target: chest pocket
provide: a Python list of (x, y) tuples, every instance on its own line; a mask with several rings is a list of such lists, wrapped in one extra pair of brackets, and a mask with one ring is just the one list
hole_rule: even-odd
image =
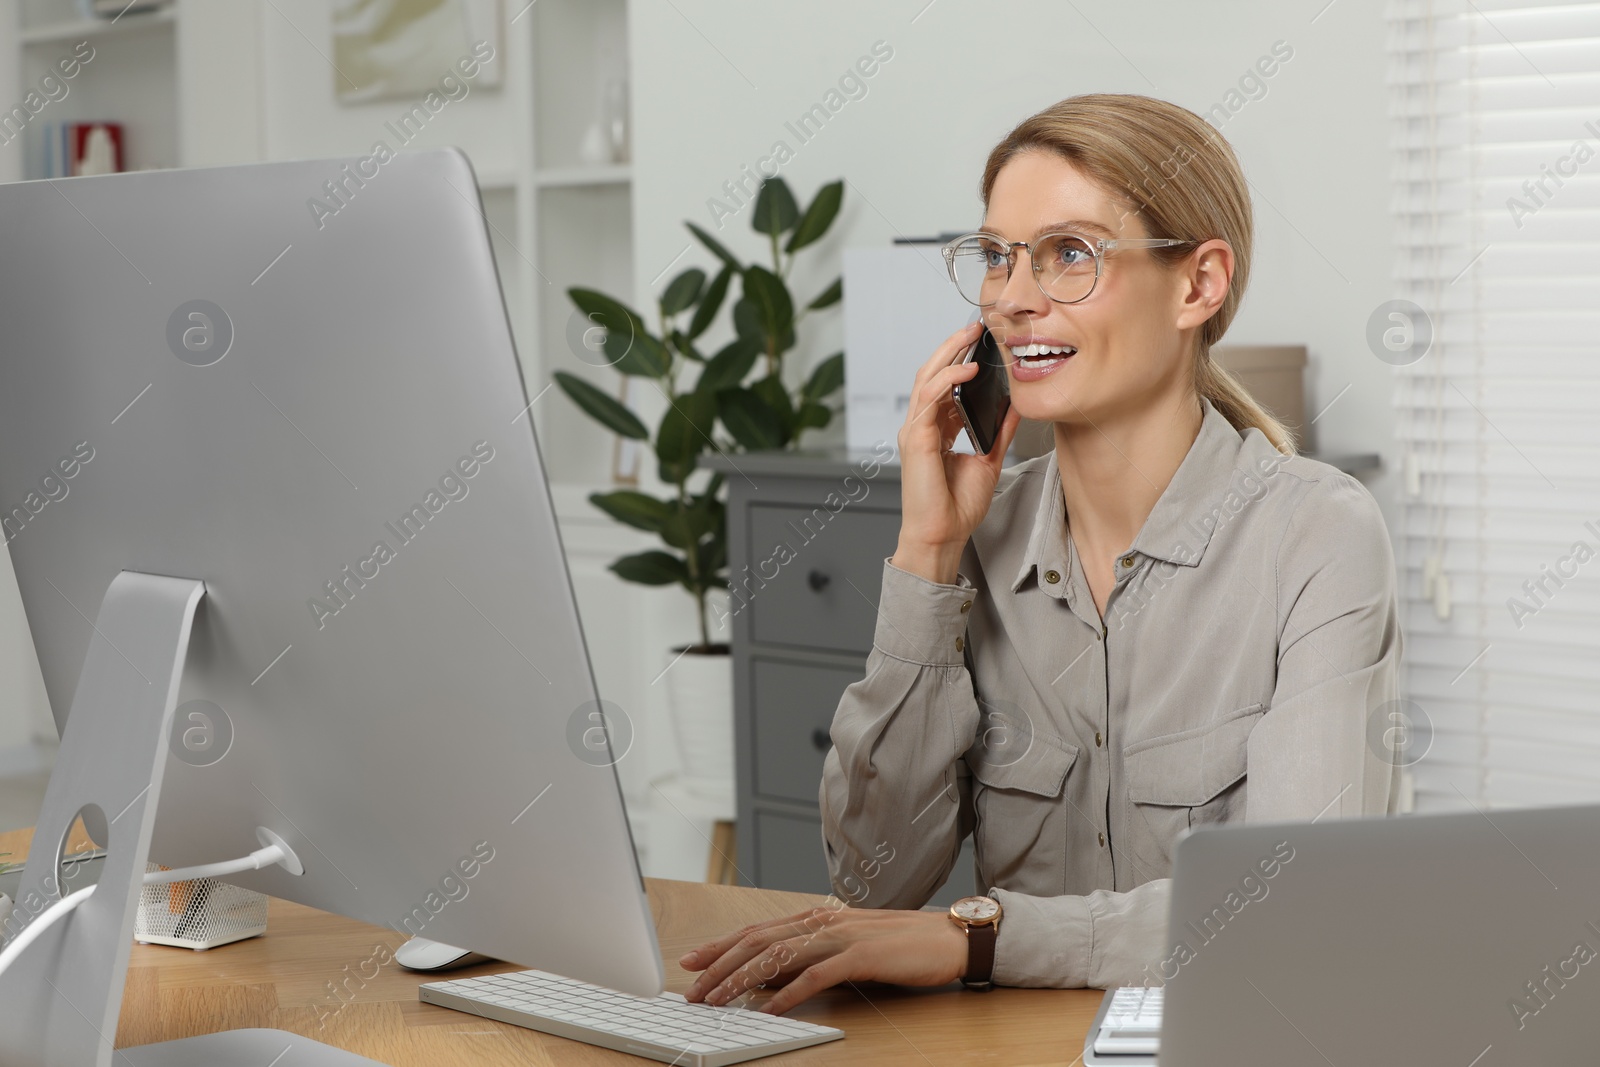
[(964, 754), (974, 780), (973, 803), (977, 819), (974, 831), (975, 859), (986, 883), (1037, 894), (1060, 894), (1064, 868), (1068, 806), (1063, 794), (1066, 779), (1081, 750), (1057, 736), (1033, 731), (1015, 716), (986, 707), (975, 744)]
[(1220, 722), (1129, 744), (1122, 757), (1128, 807), (1126, 822), (1141, 879), (1169, 876), (1172, 850), (1180, 833), (1196, 825), (1243, 820), (1248, 736), (1267, 708), (1262, 702), (1229, 712)]

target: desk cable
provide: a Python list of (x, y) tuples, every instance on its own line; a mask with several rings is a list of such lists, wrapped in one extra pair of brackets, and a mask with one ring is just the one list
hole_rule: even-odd
[[(299, 862), (293, 851), (280, 838), (242, 858), (186, 868), (148, 872), (143, 877), (144, 884), (150, 885), (219, 877), (280, 864), (299, 874)], [(0, 975), (4, 973), (30, 944), (55, 924), (74, 910), (93, 893), (97, 886), (90, 886), (74, 892), (52, 904), (25, 927), (0, 952)]]

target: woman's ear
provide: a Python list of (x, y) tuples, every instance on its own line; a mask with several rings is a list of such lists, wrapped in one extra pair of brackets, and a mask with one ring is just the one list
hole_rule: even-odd
[(1223, 239), (1211, 239), (1200, 244), (1183, 262), (1177, 273), (1180, 305), (1176, 326), (1181, 329), (1199, 327), (1213, 316), (1227, 297), (1234, 268), (1234, 256), (1230, 245)]

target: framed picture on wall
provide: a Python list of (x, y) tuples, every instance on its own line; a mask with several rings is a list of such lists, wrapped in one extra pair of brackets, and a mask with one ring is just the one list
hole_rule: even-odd
[(499, 88), (503, 82), (500, 0), (331, 0), (331, 15), (335, 96), (343, 104), (407, 98), (431, 114), (477, 90)]

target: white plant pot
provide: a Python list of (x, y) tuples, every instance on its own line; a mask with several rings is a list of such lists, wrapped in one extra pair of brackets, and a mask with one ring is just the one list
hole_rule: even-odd
[(729, 652), (699, 653), (693, 651), (681, 654), (683, 645), (668, 650), (667, 657), (670, 666), (663, 677), (667, 690), (667, 699), (684, 779), (687, 786), (706, 795), (732, 794), (734, 777), (734, 750), (732, 658)]

